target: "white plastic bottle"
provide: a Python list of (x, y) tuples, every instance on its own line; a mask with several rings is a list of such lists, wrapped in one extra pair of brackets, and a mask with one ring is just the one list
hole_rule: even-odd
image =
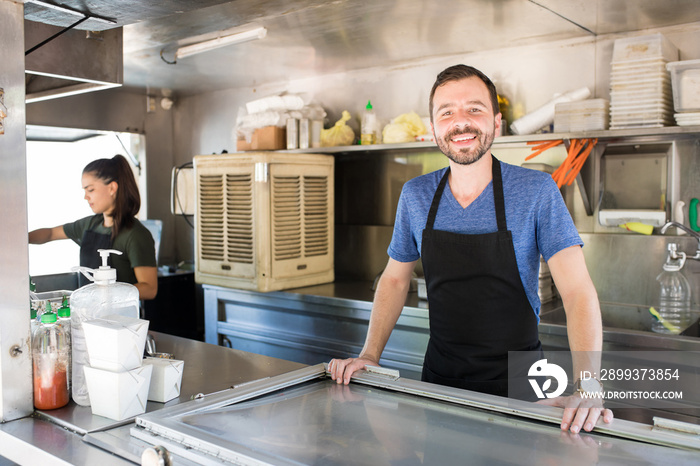
[(672, 261), (670, 257), (663, 266), (663, 270), (656, 278), (659, 286), (658, 291), (658, 312), (663, 320), (655, 320), (652, 324), (652, 331), (660, 333), (671, 333), (678, 334), (690, 325), (690, 313), (691, 291), (690, 286), (688, 281), (681, 271), (685, 261), (685, 257), (678, 261)]
[(377, 144), (377, 119), (370, 101), (368, 101), (366, 108), (361, 121), (361, 144), (364, 145)]
[(108, 266), (107, 261), (110, 253), (123, 254), (119, 251), (111, 249), (98, 250), (102, 260), (102, 266), (95, 270), (84, 267), (75, 268), (95, 283), (89, 284), (73, 292), (71, 296), (71, 332), (72, 354), (72, 396), (74, 401), (81, 406), (90, 406), (88, 390), (82, 366), (89, 365), (89, 361), (82, 324), (86, 320), (115, 314), (139, 319), (139, 293), (137, 288), (133, 285), (116, 281), (116, 270)]

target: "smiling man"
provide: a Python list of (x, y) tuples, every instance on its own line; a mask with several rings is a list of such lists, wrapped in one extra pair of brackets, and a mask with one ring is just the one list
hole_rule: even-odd
[[(546, 260), (565, 307), (570, 347), (574, 353), (599, 352), (602, 346), (602, 327), (598, 300), (581, 251), (582, 242), (556, 185), (549, 175), (500, 162), (491, 153), (491, 145), (501, 126), (496, 89), (489, 78), (473, 67), (457, 64), (440, 73), (431, 91), (429, 105), (432, 129), (439, 148), (449, 159), (449, 167), (412, 179), (404, 185), (398, 207), (392, 240), (388, 250), (390, 258), (377, 287), (365, 345), (359, 357), (330, 361), (331, 376), (339, 383), (348, 383), (352, 374), (368, 365), (378, 365), (381, 354), (403, 308), (416, 261), (422, 259), (429, 300), (430, 337), (424, 361), (422, 379), (429, 382), (503, 396), (508, 396), (508, 351), (531, 351), (535, 359), (544, 358), (537, 329), (539, 317), (538, 277), (540, 255)], [(590, 431), (602, 414), (606, 423), (612, 421), (612, 411), (603, 409), (600, 401), (585, 400), (578, 394), (548, 400), (548, 404), (565, 407), (561, 427), (572, 432)], [(595, 363), (574, 359), (574, 373), (596, 368)]]

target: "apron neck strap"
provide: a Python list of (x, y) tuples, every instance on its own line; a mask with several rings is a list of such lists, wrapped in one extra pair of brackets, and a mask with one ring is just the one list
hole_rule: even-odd
[(507, 231), (503, 186), (501, 171), (501, 164), (492, 154), (492, 167), (493, 191), (498, 230), (501, 231)]
[[(498, 231), (507, 231), (507, 226), (505, 212), (505, 208), (501, 170), (500, 162), (492, 155), (492, 183)], [(432, 230), (437, 213), (438, 207), (448, 179), (450, 171), (449, 165), (446, 171), (439, 183), (433, 198), (426, 223), (425, 228)]]

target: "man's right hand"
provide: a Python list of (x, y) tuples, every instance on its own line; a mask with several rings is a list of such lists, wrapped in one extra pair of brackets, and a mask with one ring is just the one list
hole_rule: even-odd
[(356, 358), (340, 359), (332, 359), (329, 363), (328, 367), (332, 380), (335, 380), (338, 384), (342, 383), (346, 385), (349, 384), (351, 376), (358, 370), (364, 370), (366, 365), (379, 366), (377, 362), (372, 359), (361, 357)]

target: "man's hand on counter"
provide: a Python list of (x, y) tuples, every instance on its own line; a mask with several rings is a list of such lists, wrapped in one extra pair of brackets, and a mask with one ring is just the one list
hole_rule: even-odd
[(582, 429), (588, 433), (593, 429), (601, 416), (606, 424), (611, 423), (614, 417), (613, 412), (609, 409), (604, 408), (603, 403), (601, 399), (588, 399), (582, 398), (580, 394), (576, 394), (537, 401), (537, 403), (556, 407), (564, 408), (564, 412), (562, 418), (561, 429), (565, 431), (568, 430), (573, 433), (579, 433)]
[(351, 376), (358, 370), (364, 370), (366, 365), (379, 366), (379, 365), (375, 360), (364, 357), (357, 357), (359, 358), (337, 359), (332, 359), (329, 363), (329, 370), (332, 380), (335, 380), (338, 384), (342, 383), (346, 385), (349, 384)]

